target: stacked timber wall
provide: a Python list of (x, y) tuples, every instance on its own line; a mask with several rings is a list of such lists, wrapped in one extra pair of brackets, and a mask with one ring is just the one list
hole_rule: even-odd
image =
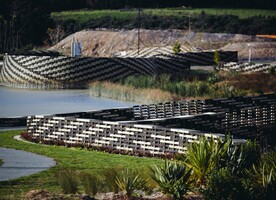
[(276, 119), (276, 95), (272, 94), (255, 97), (239, 97), (219, 99), (213, 99), (201, 101), (189, 101), (169, 102), (162, 104), (156, 104), (135, 106), (132, 108), (112, 109), (101, 111), (86, 112), (61, 117), (55, 116), (30, 116), (27, 123), (28, 131), (35, 138), (53, 141), (61, 141), (68, 144), (82, 144), (94, 146), (107, 147), (113, 149), (128, 151), (142, 151), (154, 154), (175, 153), (182, 153), (190, 142), (196, 141), (202, 136), (211, 136), (223, 138), (225, 134), (230, 134), (236, 139), (256, 139), (260, 141), (266, 140), (270, 144), (275, 144)]
[(186, 71), (190, 67), (187, 63), (180, 59), (176, 58), (168, 60), (169, 59), (161, 59), (157, 64), (154, 58), (77, 58), (61, 56), (37, 56), (15, 55), (5, 55), (4, 60), (4, 64), (0, 74), (0, 83), (10, 86), (14, 85), (20, 87), (20, 85), (24, 86), (25, 84), (34, 85), (42, 85), (57, 87), (61, 85), (63, 86), (72, 87), (80, 85), (84, 86), (89, 82), (95, 80), (104, 81), (102, 80), (117, 81), (131, 75), (157, 75), (160, 67), (162, 64), (162, 68), (173, 73)]
[[(152, 154), (179, 153), (183, 153), (186, 149), (188, 144), (198, 140), (200, 136), (205, 136), (210, 137), (210, 134), (205, 134), (199, 131), (184, 129), (175, 129), (167, 128), (151, 125), (127, 124), (116, 122), (94, 120), (92, 119), (76, 119), (51, 116), (33, 116), (28, 118), (28, 133), (32, 134), (33, 137), (47, 141), (51, 141), (51, 140), (64, 142), (66, 144), (84, 144), (93, 146), (106, 147), (119, 150), (136, 152), (139, 151), (148, 152)], [(213, 137), (224, 137), (218, 134)]]
[[(135, 57), (121, 58), (117, 57), (111, 58), (77, 58), (61, 56), (25, 55), (5, 55), (2, 69), (0, 71), (0, 82), (2, 85), (18, 87), (31, 87), (38, 88), (42, 87), (63, 88), (73, 88), (86, 87), (86, 84), (92, 81), (97, 80), (101, 81), (105, 80), (112, 81), (117, 81), (132, 75), (146, 75), (151, 76), (166, 73), (171, 74), (180, 73), (184, 73), (189, 70), (191, 65), (213, 65), (214, 52), (194, 52), (190, 53), (165, 55), (161, 54), (148, 58)], [(220, 52), (221, 61), (229, 62), (233, 62), (237, 61), (237, 52)]]
[[(214, 51), (204, 51), (202, 52), (192, 52), (173, 54), (164, 54), (156, 55), (157, 58), (168, 59), (172, 59), (170, 58), (175, 57), (188, 63), (192, 66), (196, 66), (198, 65), (202, 66), (207, 65), (215, 65), (214, 60)], [(221, 63), (222, 62), (237, 62), (238, 60), (238, 55), (237, 51), (218, 51)]]

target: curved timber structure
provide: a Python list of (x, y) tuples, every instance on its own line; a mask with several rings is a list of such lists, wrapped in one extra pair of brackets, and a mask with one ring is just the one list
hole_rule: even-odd
[(115, 81), (130, 75), (156, 75), (156, 67), (154, 63), (151, 59), (135, 58), (124, 59), (122, 58), (80, 58), (60, 56), (37, 56), (15, 55), (5, 55), (3, 67), (1, 71), (0, 80), (4, 85), (19, 85), (30, 84), (37, 85), (35, 84), (56, 85), (76, 85), (85, 84), (93, 80), (104, 80)]
[[(164, 53), (155, 55), (150, 57), (145, 56), (143, 57), (111, 57), (113, 58), (103, 57), (70, 57), (55, 55), (45, 54), (15, 55), (5, 55), (3, 65), (0, 70), (0, 84), (7, 86), (20, 87), (28, 87), (65, 88), (67, 87), (72, 88), (85, 87), (89, 82), (97, 80), (101, 81), (105, 80), (110, 81), (117, 81), (132, 75), (144, 75), (151, 76), (165, 73), (169, 74), (184, 73), (189, 70), (191, 65), (196, 65), (200, 64), (205, 65), (212, 65), (214, 52), (191, 52), (193, 53), (168, 54)], [(237, 52), (220, 52), (221, 59), (228, 62), (233, 61), (237, 61)]]

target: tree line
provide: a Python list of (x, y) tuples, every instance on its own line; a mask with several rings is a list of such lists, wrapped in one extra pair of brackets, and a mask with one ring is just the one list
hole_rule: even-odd
[(47, 0), (51, 2), (49, 5), (53, 8), (52, 9), (57, 11), (64, 10), (69, 10), (82, 8), (99, 9), (114, 9), (135, 8), (139, 7), (146, 8), (155, 8), (176, 7), (180, 7), (185, 6), (185, 7), (208, 8), (245, 8), (266, 9), (276, 9), (276, 1), (272, 0), (265, 0), (267, 1), (259, 0), (229, 0), (225, 1), (209, 0), (210, 1), (202, 0), (196, 0), (198, 1), (192, 0), (157, 0), (77, 0), (79, 1), (71, 0)]
[[(5, 0), (0, 3), (0, 52), (9, 52), (30, 49), (35, 46), (40, 45), (49, 38), (47, 34), (48, 29), (59, 26), (65, 30), (65, 36), (85, 28), (124, 28), (128, 29), (137, 28), (138, 20), (122, 20), (110, 18), (102, 18), (96, 21), (94, 20), (84, 23), (72, 20), (60, 21), (53, 21), (50, 17), (51, 12), (64, 10), (85, 9), (127, 9), (140, 7), (145, 8), (149, 7), (153, 8), (186, 6), (199, 7), (227, 7), (268, 8), (272, 9), (275, 8), (276, 1), (272, 0), (268, 0), (264, 2), (261, 0), (230, 0), (226, 2), (211, 0), (210, 1), (202, 0), (195, 1), (189, 0), (138, 0), (78, 0), (80, 1), (72, 0)], [(275, 17), (257, 17), (241, 20), (234, 16), (210, 16), (203, 13), (201, 16), (191, 19), (194, 30), (210, 32), (226, 32), (235, 33), (254, 34), (258, 33), (275, 34)], [(140, 27), (148, 29), (166, 29), (171, 28), (186, 29), (189, 18), (185, 17), (181, 18), (171, 17), (142, 16), (142, 23)]]
[(0, 10), (0, 51), (5, 52), (15, 51), (15, 50), (20, 48), (25, 47), (36, 45), (41, 45), (44, 37), (46, 36), (47, 28), (51, 25), (50, 14), (51, 10), (47, 6), (47, 0), (6, 0), (1, 3)]
[[(145, 14), (142, 13), (140, 18), (141, 22), (140, 27), (144, 29), (162, 29), (172, 29), (189, 30), (189, 23), (190, 25), (190, 29), (195, 32), (225, 33), (256, 35), (257, 34), (276, 34), (276, 28), (273, 24), (275, 25), (276, 17), (272, 17), (258, 16), (242, 19), (236, 16), (232, 15), (208, 15), (202, 12), (202, 14), (197, 16), (190, 17), (186, 16), (179, 17), (171, 16), (160, 16)], [(56, 22), (64, 30), (65, 36), (84, 29), (95, 29), (99, 28), (116, 29), (125, 29), (130, 30), (134, 29), (138, 27), (138, 17), (135, 19), (121, 19), (110, 17), (103, 17), (95, 20), (91, 20), (84, 22), (79, 22), (73, 19), (61, 20), (57, 19)]]

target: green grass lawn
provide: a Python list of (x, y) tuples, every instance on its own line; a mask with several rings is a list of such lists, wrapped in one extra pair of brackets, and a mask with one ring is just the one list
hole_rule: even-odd
[(152, 158), (144, 158), (122, 155), (111, 154), (95, 151), (77, 148), (69, 148), (58, 146), (48, 146), (44, 145), (27, 143), (13, 139), (13, 136), (20, 134), (23, 131), (7, 131), (0, 134), (0, 146), (3, 147), (23, 150), (46, 156), (53, 158), (57, 162), (56, 166), (50, 169), (30, 176), (17, 179), (10, 181), (0, 182), (0, 199), (18, 199), (19, 196), (28, 191), (35, 189), (44, 189), (53, 192), (59, 192), (62, 190), (58, 185), (56, 177), (57, 171), (67, 169), (73, 169), (80, 173), (82, 172), (100, 174), (103, 170), (114, 167), (121, 167), (138, 170), (139, 171), (146, 176), (150, 166), (154, 166), (156, 164), (160, 164), (163, 160)]
[[(177, 17), (188, 16), (195, 16), (200, 15), (202, 11), (209, 15), (234, 15), (240, 18), (245, 18), (262, 15), (263, 16), (271, 16), (276, 17), (276, 12), (273, 10), (249, 9), (227, 9), (205, 8), (200, 8), (196, 9), (144, 9), (142, 12), (145, 14), (159, 16), (173, 16)], [(88, 11), (90, 10), (85, 11), (81, 10), (82, 11), (73, 11), (59, 12), (55, 12), (51, 14), (52, 18), (61, 20), (72, 19), (82, 22), (85, 22), (90, 20), (97, 19), (104, 17), (108, 17), (120, 19), (132, 19), (137, 17), (137, 11), (133, 10), (134, 11), (106, 10), (102, 10)]]

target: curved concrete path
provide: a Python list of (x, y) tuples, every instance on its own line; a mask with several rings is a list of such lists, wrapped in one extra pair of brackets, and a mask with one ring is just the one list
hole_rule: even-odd
[(50, 158), (32, 153), (24, 151), (17, 150), (5, 148), (0, 147), (0, 157), (3, 161), (4, 163), (0, 168), (0, 181), (5, 181), (30, 175), (37, 173), (44, 170), (48, 169), (56, 164), (54, 160)]

